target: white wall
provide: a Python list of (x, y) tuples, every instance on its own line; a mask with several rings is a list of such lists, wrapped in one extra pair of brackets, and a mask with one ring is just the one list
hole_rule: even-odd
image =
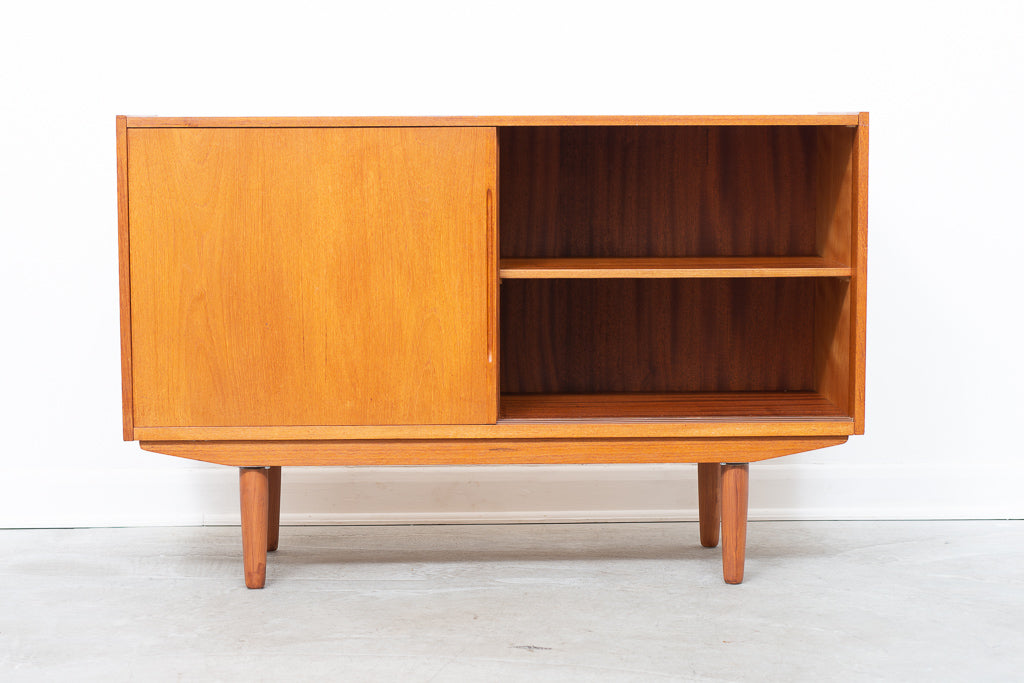
[[(121, 442), (115, 184), (114, 115), (319, 115), (807, 113), (870, 110), (871, 162), (867, 435), (838, 448), (757, 465), (752, 470), (753, 517), (1024, 517), (1024, 453), (1016, 434), (1024, 415), (1021, 335), (1024, 115), (1024, 2), (922, 3), (654, 3), (637, 0), (611, 8), (598, 3), (504, 2), (224, 4), (208, 1), (169, 3), (16, 3), (5, 8), (0, 26), (0, 321), (0, 414), (5, 437), (0, 453), (0, 526), (231, 522), (237, 518), (234, 471), (153, 454)], [(291, 521), (522, 519), (692, 519), (695, 503), (693, 466), (298, 470), (285, 473), (285, 519)]]

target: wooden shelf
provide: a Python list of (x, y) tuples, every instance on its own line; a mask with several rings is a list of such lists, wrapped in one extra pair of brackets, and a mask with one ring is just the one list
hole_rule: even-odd
[(562, 421), (643, 419), (648, 420), (797, 420), (852, 420), (836, 406), (819, 393), (809, 391), (787, 392), (649, 393), (577, 394), (501, 394), (500, 418), (503, 422), (512, 420), (535, 421), (557, 420)]
[(769, 278), (792, 277), (850, 277), (853, 270), (849, 267), (818, 257), (690, 257), (686, 258), (550, 258), (502, 259), (500, 263), (500, 278), (505, 279), (568, 279), (622, 278)]

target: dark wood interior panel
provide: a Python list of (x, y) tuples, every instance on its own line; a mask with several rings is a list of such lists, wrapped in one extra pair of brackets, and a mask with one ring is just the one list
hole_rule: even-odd
[(817, 130), (809, 126), (777, 127), (758, 126), (696, 127), (507, 127), (499, 130), (500, 168), (501, 254), (503, 258), (564, 257), (809, 256), (817, 254), (816, 178)]
[(814, 324), (815, 278), (652, 280), (504, 280), (501, 287), (501, 393), (565, 393), (783, 391), (814, 389)]

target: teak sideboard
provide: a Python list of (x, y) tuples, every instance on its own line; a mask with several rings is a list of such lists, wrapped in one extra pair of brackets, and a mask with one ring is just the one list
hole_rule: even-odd
[(716, 547), (721, 529), (724, 578), (731, 584), (743, 580), (749, 462), (841, 444), (864, 428), (868, 114), (802, 116), (327, 118), (116, 118), (124, 437), (146, 450), (239, 467), (245, 582), (251, 589), (264, 586), (267, 552), (278, 545), (282, 466), (598, 463), (698, 463), (701, 544)]

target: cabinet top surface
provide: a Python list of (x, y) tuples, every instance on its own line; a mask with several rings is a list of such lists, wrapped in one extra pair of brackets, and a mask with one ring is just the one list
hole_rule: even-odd
[(405, 117), (162, 117), (130, 116), (124, 117), (128, 128), (196, 127), (201, 128), (232, 127), (404, 127), (479, 126), (483, 127), (506, 126), (668, 126), (757, 125), (854, 126), (867, 124), (867, 113), (850, 113), (844, 114), (788, 115), (711, 115), (643, 116), (479, 116)]

